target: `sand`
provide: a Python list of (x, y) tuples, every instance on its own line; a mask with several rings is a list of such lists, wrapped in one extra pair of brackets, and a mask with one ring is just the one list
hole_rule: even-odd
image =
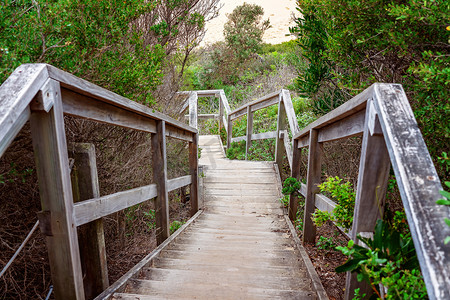
[(294, 12), (298, 16), (298, 12), (296, 9), (296, 0), (265, 0), (255, 1), (249, 0), (245, 1), (233, 0), (221, 0), (220, 4), (224, 6), (221, 9), (218, 17), (208, 22), (206, 26), (207, 30), (205, 37), (201, 45), (211, 44), (215, 42), (224, 40), (223, 31), (223, 26), (227, 20), (226, 14), (231, 13), (235, 7), (241, 5), (245, 2), (252, 4), (257, 4), (263, 7), (265, 13), (264, 18), (265, 19), (269, 18), (272, 27), (267, 30), (262, 40), (267, 43), (276, 44), (293, 39), (293, 36), (285, 36), (289, 34), (289, 26), (293, 27), (292, 15)]

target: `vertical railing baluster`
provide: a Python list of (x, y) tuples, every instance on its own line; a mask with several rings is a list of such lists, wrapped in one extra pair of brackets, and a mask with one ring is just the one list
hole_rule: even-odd
[(189, 163), (191, 179), (190, 192), (190, 199), (191, 207), (190, 212), (191, 216), (195, 215), (199, 208), (199, 202), (198, 181), (198, 133), (193, 135), (193, 141), (189, 143)]
[[(292, 151), (293, 153), (291, 173), (291, 177), (296, 179), (299, 180), (300, 174), (301, 152), (302, 150), (298, 148), (298, 140), (294, 139), (293, 142)], [(297, 193), (292, 193), (289, 197), (289, 218), (293, 221), (295, 221), (298, 208), (298, 197)]]
[(320, 184), (321, 176), (321, 166), (323, 147), (322, 143), (318, 143), (318, 130), (311, 129), (309, 135), (309, 147), (308, 160), (307, 185), (305, 201), (304, 216), (303, 243), (315, 243), (316, 232), (316, 228), (312, 220), (312, 215), (315, 209), (315, 196), (318, 191), (317, 185)]
[[(357, 187), (352, 231), (351, 236), (354, 241), (356, 241), (358, 232), (373, 232), (377, 219), (381, 218), (383, 213), (388, 180), (390, 168), (390, 159), (375, 109), (371, 100), (369, 100), (366, 107), (366, 113), (364, 129)], [(360, 288), (361, 293), (370, 293), (372, 288), (366, 283), (357, 281), (356, 274), (352, 274), (348, 271), (347, 275), (345, 299), (353, 299), (355, 288)]]
[(286, 137), (281, 137), (282, 132), (286, 129), (286, 112), (285, 107), (283, 103), (283, 99), (281, 91), (279, 95), (278, 110), (277, 129), (276, 144), (275, 161), (278, 166), (279, 171), (281, 172), (283, 162), (283, 158), (285, 151), (284, 142), (284, 138)]
[[(79, 242), (85, 294), (86, 299), (93, 299), (109, 286), (104, 233), (103, 219), (101, 218), (79, 227)], [(74, 203), (100, 197), (100, 194), (96, 162), (95, 149), (93, 144), (83, 143), (78, 143), (73, 145), (71, 153), (74, 160), (74, 168), (71, 174), (73, 191)]]
[(251, 106), (248, 106), (247, 109), (247, 121), (246, 140), (246, 148), (245, 159), (247, 160), (248, 158), (249, 150), (251, 146), (252, 142), (253, 123), (253, 115), (252, 111)]
[(53, 285), (56, 299), (84, 299), (84, 292), (77, 231), (73, 218), (73, 200), (63, 114), (60, 86), (58, 82), (50, 79), (41, 91), (44, 97), (51, 97), (54, 105), (48, 112), (34, 108), (31, 114), (30, 124), (37, 169), (42, 211), (39, 215), (41, 230), (46, 237), (47, 246)]
[(166, 144), (165, 121), (158, 120), (156, 127), (156, 133), (152, 134), (151, 141), (152, 147), (153, 179), (157, 186), (157, 195), (155, 204), (156, 216), (156, 232), (157, 244), (159, 245), (170, 236), (169, 227), (169, 208), (167, 186), (167, 165)]

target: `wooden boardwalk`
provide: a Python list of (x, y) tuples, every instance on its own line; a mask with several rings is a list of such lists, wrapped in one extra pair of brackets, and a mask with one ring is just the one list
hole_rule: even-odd
[(173, 241), (152, 261), (152, 265), (141, 272), (140, 279), (130, 281), (124, 292), (115, 294), (113, 299), (308, 299), (317, 299), (316, 294), (301, 255), (292, 237), (279, 202), (279, 190), (273, 163), (261, 162), (235, 161), (225, 159), (217, 136), (200, 136), (199, 146), (202, 150), (200, 164), (204, 166), (204, 207), (204, 212)]

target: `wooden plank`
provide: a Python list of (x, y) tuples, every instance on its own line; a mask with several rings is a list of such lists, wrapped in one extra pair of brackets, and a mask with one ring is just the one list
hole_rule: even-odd
[(440, 181), (404, 91), (400, 84), (375, 84), (374, 102), (381, 126), (404, 206), (422, 272), (430, 299), (450, 299), (450, 244), (444, 245), (444, 238), (450, 235), (450, 228), (444, 223), (444, 219), (450, 215), (450, 207), (435, 204), (436, 200), (442, 198), (439, 192), (442, 188)]
[(79, 226), (100, 218), (138, 204), (149, 200), (157, 196), (157, 188), (156, 184), (151, 184), (149, 185), (101, 197), (92, 199), (77, 203), (74, 206), (74, 222), (76, 226)]
[(73, 116), (108, 124), (137, 130), (152, 133), (156, 133), (156, 120), (124, 110), (116, 106), (106, 103), (97, 100), (81, 94), (62, 88), (62, 97), (64, 113)]
[[(300, 178), (300, 173), (301, 153), (301, 149), (299, 149), (297, 144), (299, 140), (294, 140), (293, 143), (293, 147), (291, 169), (291, 177), (296, 179), (299, 180)], [(295, 194), (291, 194), (289, 197), (289, 206), (288, 213), (289, 217), (292, 221), (296, 220), (296, 216), (298, 209), (298, 196)]]
[(224, 124), (223, 120), (224, 114), (224, 107), (222, 102), (220, 98), (219, 99), (219, 112), (218, 116), (219, 122), (219, 135), (222, 129)]
[(271, 131), (273, 132), (265, 132), (256, 134), (252, 134), (251, 139), (254, 140), (261, 140), (265, 139), (276, 138), (277, 136), (277, 132), (275, 131)]
[(40, 222), (46, 230), (45, 232), (53, 286), (56, 299), (84, 299), (83, 283), (77, 232), (73, 218), (73, 201), (66, 141), (64, 126), (64, 121), (60, 90), (58, 82), (51, 82), (54, 86), (53, 92), (54, 106), (48, 113), (44, 111), (33, 111), (30, 117), (33, 146), (35, 155), (41, 202), (43, 214), (41, 214)]
[(173, 234), (149, 254), (114, 283), (110, 286), (93, 300), (99, 300), (110, 299), (113, 295), (115, 293), (124, 289), (128, 281), (138, 275), (143, 268), (151, 263), (153, 259), (159, 256), (162, 250), (164, 249), (174, 240), (182, 233), (184, 232), (186, 228), (192, 224), (202, 213), (201, 209), (193, 216)]
[(225, 111), (227, 115), (227, 117), (231, 114), (231, 110), (229, 104), (229, 103), (225, 94), (224, 90), (219, 90), (219, 96), (220, 100), (222, 103), (224, 107)]
[(259, 111), (257, 110), (263, 109), (270, 106), (277, 104), (279, 100), (278, 93), (271, 98), (266, 99), (264, 102), (262, 102), (252, 105), (252, 112)]
[[(264, 96), (254, 101), (250, 102), (243, 106), (235, 110), (230, 113), (232, 120), (233, 120), (242, 116), (246, 114), (247, 108), (248, 106), (255, 107), (255, 111), (275, 104), (280, 100), (276, 98), (278, 98), (280, 94), (280, 90), (275, 92), (271, 93)], [(273, 97), (276, 97), (275, 103)]]
[(295, 112), (290, 94), (291, 93), (287, 90), (283, 89), (281, 92), (283, 100), (282, 102), (283, 102), (287, 117), (289, 126), (293, 136), (299, 132), (299, 128), (297, 118)]
[(162, 244), (170, 235), (169, 228), (169, 209), (167, 183), (167, 160), (166, 149), (165, 126), (165, 121), (157, 121), (157, 133), (152, 135), (151, 143), (152, 149), (153, 180), (156, 184), (157, 188), (157, 195), (155, 203), (156, 219), (156, 236), (158, 245)]
[(315, 197), (315, 207), (320, 210), (322, 211), (326, 211), (332, 213), (335, 207), (336, 207), (336, 203), (327, 197), (321, 194), (316, 194)]
[(75, 76), (50, 65), (46, 65), (49, 77), (60, 82), (62, 87), (86, 96), (105, 102), (136, 114), (157, 120), (163, 120), (169, 125), (185, 130), (192, 133), (197, 133), (196, 129), (156, 111), (155, 110), (121, 96)]
[(2, 140), (0, 140), (0, 157), (2, 156), (22, 128), (26, 123), (30, 117), (31, 113), (29, 107), (26, 107), (23, 111), (22, 113), (15, 117), (15, 118), (14, 122), (5, 125), (2, 129), (0, 134), (2, 135)]
[(253, 115), (252, 111), (251, 106), (247, 106), (247, 119), (246, 138), (246, 146), (245, 159), (247, 160), (250, 148), (252, 143), (253, 123)]
[[(199, 114), (197, 117), (197, 119), (207, 120), (209, 119), (220, 120), (219, 114)], [(189, 115), (185, 115), (185, 119), (188, 119), (188, 121), (190, 117)]]
[(198, 100), (197, 93), (193, 92), (192, 92), (189, 97), (189, 125), (197, 129), (198, 127), (197, 121), (198, 113), (198, 107), (197, 109), (198, 104)]
[[(98, 122), (137, 130), (152, 133), (156, 133), (156, 122), (154, 119), (128, 111), (110, 104), (102, 102), (84, 95), (63, 88), (62, 91), (64, 113), (73, 116), (91, 120)], [(166, 135), (184, 141), (192, 141), (192, 132), (177, 127), (168, 125), (166, 129)]]
[(308, 134), (311, 129), (318, 129), (324, 127), (329, 124), (334, 123), (358, 112), (366, 107), (366, 103), (369, 98), (371, 98), (374, 90), (374, 84), (361, 93), (351, 99), (337, 108), (313, 122), (304, 128), (293, 137), (296, 139), (298, 139)]
[(309, 146), (309, 135), (306, 135), (298, 139), (298, 148), (303, 148)]
[(199, 209), (199, 203), (198, 180), (198, 133), (195, 137), (193, 142), (189, 144), (189, 165), (191, 181), (190, 190), (190, 195), (191, 211), (190, 209), (191, 217), (195, 215)]
[(283, 133), (283, 140), (285, 151), (285, 153), (287, 157), (290, 168), (292, 168), (292, 159), (293, 161), (292, 154), (291, 144), (287, 130), (284, 130)]
[(306, 194), (307, 188), (306, 184), (302, 183), (300, 183), (301, 187), (300, 190), (300, 194), (305, 197), (306, 197)]
[(331, 124), (324, 127), (319, 130), (319, 142), (327, 142), (347, 138), (358, 135), (362, 134), (364, 130), (365, 114), (365, 109), (358, 112), (343, 119)]
[(278, 110), (277, 127), (276, 147), (275, 154), (275, 161), (281, 173), (281, 170), (283, 161), (283, 157), (286, 150), (284, 147), (284, 143), (282, 139), (280, 137), (280, 132), (286, 129), (286, 111), (284, 106), (282, 102), (282, 96), (280, 93), (279, 98)]
[(323, 149), (323, 145), (320, 143), (318, 143), (318, 130), (311, 129), (309, 134), (310, 138), (309, 145), (308, 161), (307, 184), (304, 212), (303, 243), (315, 243), (316, 228), (312, 220), (312, 215), (315, 209), (315, 195), (318, 191), (317, 185), (320, 184), (321, 176), (321, 162)]
[(28, 106), (44, 84), (48, 78), (47, 68), (45, 64), (26, 64), (18, 67), (6, 80), (0, 87), (0, 156), (4, 155), (3, 154), (26, 121), (29, 119), (30, 113)]
[(169, 179), (167, 182), (167, 186), (168, 192), (172, 191), (191, 184), (192, 180), (191, 179), (191, 175), (185, 175), (187, 176), (177, 177), (179, 178)]
[[(376, 221), (381, 218), (383, 213), (390, 168), (390, 161), (383, 135), (371, 135), (369, 131), (369, 116), (376, 112), (368, 108), (365, 113), (365, 120), (360, 163), (353, 221), (353, 225), (351, 237), (355, 242), (357, 239), (357, 234), (361, 232), (373, 232), (375, 227)], [(371, 287), (365, 282), (359, 282), (355, 274), (348, 272), (347, 275), (345, 299), (352, 299), (354, 295), (354, 290), (359, 288), (362, 293), (371, 294)], [(369, 108), (374, 106), (368, 105)]]
[[(78, 230), (81, 262), (85, 295), (85, 299), (92, 299), (99, 294), (109, 286), (108, 273), (106, 255), (103, 220), (98, 219), (82, 226)], [(72, 182), (74, 202), (80, 202), (85, 200), (99, 197), (100, 195), (96, 163), (95, 149), (93, 144), (82, 144), (78, 143), (73, 145), (71, 151), (74, 162), (74, 168), (72, 172)]]
[(228, 115), (227, 118), (227, 148), (228, 150), (231, 146), (232, 140), (232, 121), (230, 117), (230, 115)]

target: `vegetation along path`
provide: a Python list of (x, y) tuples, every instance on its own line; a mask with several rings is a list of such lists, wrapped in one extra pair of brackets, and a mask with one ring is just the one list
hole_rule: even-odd
[(205, 211), (153, 260), (152, 266), (144, 270), (140, 279), (130, 282), (124, 293), (114, 295), (116, 299), (212, 299), (217, 297), (221, 299), (318, 299), (306, 265), (302, 258), (303, 249), (294, 242), (278, 200), (279, 194), (276, 176), (272, 163), (264, 162), (235, 161), (224, 158), (223, 152), (218, 136), (200, 136), (199, 146), (202, 150), (200, 164), (204, 166)]

